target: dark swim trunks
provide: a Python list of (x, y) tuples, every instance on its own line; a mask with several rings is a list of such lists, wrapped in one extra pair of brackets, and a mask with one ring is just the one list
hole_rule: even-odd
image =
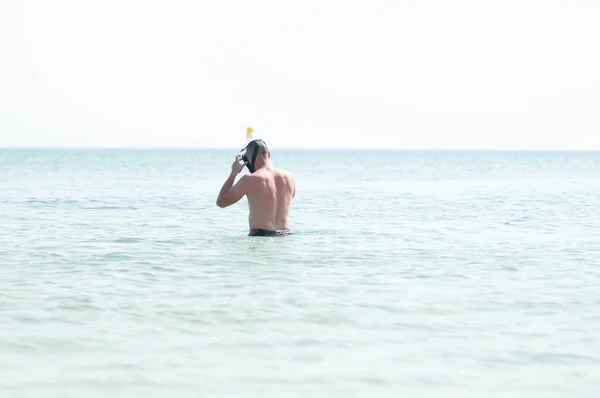
[(289, 229), (279, 230), (275, 230), (255, 229), (251, 229), (249, 235), (250, 236), (282, 236), (291, 234), (290, 230)]

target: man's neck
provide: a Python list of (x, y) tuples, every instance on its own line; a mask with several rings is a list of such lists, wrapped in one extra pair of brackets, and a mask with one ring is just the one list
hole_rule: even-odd
[(261, 166), (256, 169), (257, 170), (264, 168), (265, 168), (269, 169), (274, 167), (272, 162), (270, 161), (272, 160), (266, 159)]

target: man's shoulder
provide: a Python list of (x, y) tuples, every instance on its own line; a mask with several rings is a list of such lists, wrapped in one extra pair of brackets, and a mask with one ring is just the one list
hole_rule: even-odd
[(295, 177), (293, 173), (287, 170), (279, 168), (275, 168), (268, 170), (258, 170), (254, 173), (246, 175), (250, 181), (260, 181), (274, 179), (282, 177), (289, 180), (295, 180)]
[(285, 174), (287, 178), (293, 181), (295, 181), (295, 176), (292, 172), (286, 171)]

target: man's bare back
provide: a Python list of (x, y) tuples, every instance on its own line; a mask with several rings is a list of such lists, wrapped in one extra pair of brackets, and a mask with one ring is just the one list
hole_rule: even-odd
[[(259, 143), (252, 147), (248, 146), (247, 161), (240, 163), (242, 157), (238, 155), (232, 165), (230, 176), (223, 185), (217, 199), (217, 205), (223, 208), (231, 205), (240, 200), (243, 196), (247, 196), (249, 207), (249, 221), (250, 235), (259, 236), (282, 234), (289, 234), (289, 224), (288, 220), (291, 207), (291, 201), (295, 197), (296, 189), (295, 177), (290, 173), (274, 166), (270, 159), (270, 154), (263, 140), (258, 140)], [(237, 176), (245, 166), (252, 172), (241, 177), (237, 183), (233, 184)]]
[(249, 209), (249, 229), (280, 230), (290, 229), (288, 219), (291, 207), (291, 202), (295, 195), (295, 179), (292, 174), (272, 166), (266, 166), (256, 171), (247, 177), (252, 181), (248, 184), (248, 189), (246, 195), (248, 199)]

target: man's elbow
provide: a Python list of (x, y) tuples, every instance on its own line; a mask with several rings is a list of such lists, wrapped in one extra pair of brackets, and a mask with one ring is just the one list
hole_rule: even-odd
[(225, 198), (219, 198), (218, 200), (217, 198), (216, 205), (220, 208), (225, 208), (231, 205), (232, 205), (232, 201)]

